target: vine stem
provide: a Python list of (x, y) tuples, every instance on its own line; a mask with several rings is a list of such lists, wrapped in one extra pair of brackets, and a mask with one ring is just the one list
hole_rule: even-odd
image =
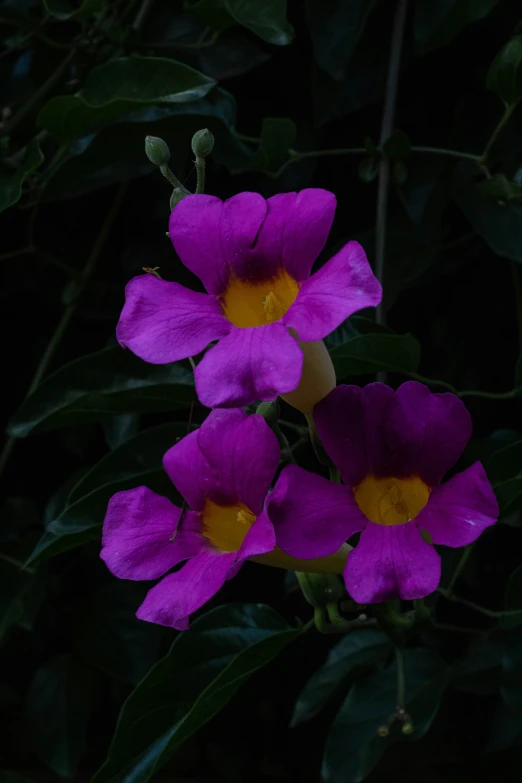
[[(404, 30), (407, 6), (407, 0), (397, 0), (391, 43), (386, 91), (380, 137), (380, 145), (381, 149), (393, 130), (394, 117)], [(382, 157), (379, 167), (376, 220), (375, 275), (382, 285), (384, 273), (387, 213), (390, 172), (390, 164), (388, 158)], [(384, 324), (384, 313), (381, 301), (376, 310), (376, 321), (380, 324)]]
[(506, 107), (503, 115), (491, 135), (485, 147), (481, 157), (482, 164), (486, 164), (491, 149), (499, 134), (509, 120), (519, 101), (517, 100)]
[(475, 544), (471, 544), (466, 546), (463, 551), (458, 563), (453, 573), (445, 594), (448, 599), (452, 597), (455, 584), (463, 571), (471, 554)]
[[(88, 281), (92, 275), (124, 196), (126, 189), (126, 183), (122, 183), (120, 187), (100, 231), (97, 236), (86, 264), (79, 277), (75, 299), (66, 308), (40, 360), (24, 399), (34, 392), (39, 385), (60, 343), (77, 308), (79, 299)], [(3, 473), (17, 439), (9, 436), (0, 455), (0, 475)]]
[(522, 617), (522, 609), (508, 610), (492, 610), (481, 606), (471, 601), (449, 593), (450, 592), (439, 587), (437, 591), (449, 600), (459, 603), (471, 609), (487, 616), (495, 618), (510, 617)]
[(405, 678), (404, 655), (403, 648), (396, 646), (395, 651), (397, 666), (397, 710), (404, 710), (406, 698), (406, 683)]
[(61, 78), (76, 54), (76, 49), (71, 49), (68, 54), (47, 80), (36, 91), (27, 102), (23, 104), (19, 110), (5, 126), (2, 132), (2, 136), (9, 136), (20, 123), (40, 102)]

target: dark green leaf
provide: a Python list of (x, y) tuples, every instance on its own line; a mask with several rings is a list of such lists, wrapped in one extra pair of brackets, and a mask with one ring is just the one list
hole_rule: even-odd
[(334, 80), (340, 80), (344, 79), (349, 62), (366, 24), (367, 19), (375, 5), (375, 0), (353, 0), (349, 3), (344, 0), (306, 0), (306, 17), (309, 30), (314, 46), (314, 53), (315, 59), (321, 68)]
[[(505, 610), (521, 610), (520, 616), (505, 616), (500, 618), (499, 623), (502, 627), (508, 629), (522, 624), (522, 567), (520, 565), (511, 575), (506, 589), (505, 606)], [(520, 728), (522, 732), (522, 722)]]
[(77, 96), (59, 96), (48, 102), (39, 115), (37, 124), (63, 143), (67, 143), (97, 127), (113, 122), (123, 115), (136, 110), (144, 105), (182, 103), (194, 101), (205, 96), (215, 84), (214, 80), (180, 62), (164, 58), (133, 56), (112, 60), (90, 71), (84, 87)]
[(212, 27), (217, 30), (222, 30), (234, 24), (239, 24), (250, 30), (262, 39), (269, 43), (281, 46), (291, 43), (294, 33), (292, 26), (287, 22), (286, 11), (287, 0), (242, 0), (198, 0), (200, 2), (187, 6), (195, 11)]
[(182, 743), (221, 709), (252, 674), (275, 658), (285, 646), (300, 634), (300, 630), (290, 628), (286, 622), (270, 608), (257, 604), (219, 606), (194, 622), (191, 630), (178, 636), (167, 656), (154, 667), (131, 695), (123, 707), (107, 761), (94, 778), (92, 783), (145, 783), (164, 765)]
[(495, 494), (499, 505), (500, 513), (501, 518), (509, 516), (522, 509), (522, 477), (517, 477), (506, 480), (494, 485)]
[(385, 634), (379, 631), (367, 630), (358, 630), (348, 634), (332, 648), (325, 663), (320, 667), (308, 681), (299, 695), (294, 710), (291, 725), (294, 726), (315, 716), (324, 706), (337, 690), (346, 683), (346, 678), (355, 667), (371, 667), (386, 657), (392, 649), (390, 641)]
[(162, 467), (162, 459), (167, 450), (180, 438), (186, 434), (186, 424), (176, 423), (151, 428), (140, 433), (112, 451), (84, 474), (70, 492), (65, 508), (48, 524), (47, 529), (32, 553), (29, 562), (40, 561), (99, 537), (108, 501), (115, 492), (145, 484), (161, 494), (171, 495), (174, 499), (178, 498)]
[(6, 770), (0, 770), (0, 783), (33, 783), (33, 780), (29, 778), (14, 771)]
[(101, 422), (102, 423), (105, 439), (109, 448), (113, 449), (121, 445), (129, 439), (137, 434), (139, 419), (137, 415), (133, 413), (127, 413), (114, 416)]
[(61, 20), (66, 20), (75, 17), (83, 17), (94, 13), (102, 9), (105, 4), (105, 0), (83, 0), (79, 6), (73, 3), (69, 0), (43, 0), (43, 4), (48, 13)]
[(379, 170), (379, 160), (376, 158), (366, 158), (360, 161), (358, 168), (358, 173), (359, 177), (364, 183), (369, 184), (376, 180)]
[(25, 601), (29, 592), (35, 583), (35, 574), (21, 569), (20, 565), (12, 563), (0, 556), (0, 580), (1, 584), (0, 597), (0, 643), (4, 640), (11, 628), (22, 620), (25, 610)]
[(9, 423), (9, 433), (16, 437), (24, 437), (28, 435), (70, 425), (98, 421), (115, 414), (165, 411), (190, 408), (194, 397), (193, 374), (179, 364), (151, 365), (144, 362), (131, 353), (116, 346), (79, 358), (61, 368), (45, 380), (24, 402)]
[(85, 750), (85, 734), (88, 720), (94, 704), (95, 690), (91, 672), (73, 661), (70, 656), (66, 655), (49, 660), (37, 670), (28, 692), (27, 703), (27, 719), (33, 747), (40, 758), (54, 772), (62, 777), (69, 778), (74, 777), (79, 762)]
[(74, 640), (79, 652), (89, 664), (99, 668), (118, 680), (135, 685), (143, 678), (149, 669), (157, 661), (162, 632), (161, 626), (139, 621), (134, 615), (143, 601), (148, 588), (134, 583), (119, 581), (96, 590), (79, 609)]
[(504, 445), (484, 460), (484, 466), (490, 481), (495, 485), (511, 478), (515, 478), (522, 475), (522, 440), (518, 440)]
[(21, 160), (15, 168), (11, 170), (4, 163), (0, 169), (0, 212), (17, 203), (21, 195), (23, 183), (31, 173), (43, 163), (44, 157), (40, 149), (38, 138), (34, 138), (26, 147)]
[(420, 359), (420, 346), (417, 340), (410, 334), (403, 335), (387, 334), (366, 334), (354, 337), (331, 349), (330, 353), (336, 372), (339, 381), (348, 376), (372, 373), (379, 371), (402, 372), (416, 372)]
[(464, 163), (459, 165), (456, 169), (452, 192), (454, 199), (473, 227), (497, 254), (515, 261), (522, 262), (522, 206), (511, 204), (499, 205), (486, 196), (476, 187), (477, 181), (476, 176), (477, 168), (471, 164)]
[(327, 740), (323, 768), (324, 783), (358, 783), (365, 779), (378, 762), (383, 752), (394, 742), (421, 738), (429, 729), (437, 711), (447, 682), (448, 668), (436, 654), (425, 648), (405, 650), (406, 691), (406, 708), (415, 727), (414, 735), (407, 738), (402, 735), (398, 726), (391, 729), (389, 738), (382, 738), (377, 735), (377, 730), (396, 711), (397, 685), (396, 664), (355, 683), (335, 718)]
[(297, 129), (293, 121), (285, 118), (265, 118), (262, 123), (261, 144), (259, 148), (250, 159), (247, 166), (248, 170), (257, 170), (271, 172), (276, 172), (279, 168), (288, 158), (288, 152), (295, 140)]
[(496, 201), (507, 202), (514, 204), (522, 205), (522, 186), (509, 180), (504, 174), (497, 174), (479, 183), (478, 188), (481, 193), (485, 194)]
[(513, 104), (522, 97), (522, 34), (513, 38), (502, 48), (493, 61), (488, 72), (486, 82), (487, 88), (493, 91), (509, 105)]
[(414, 35), (417, 48), (420, 52), (425, 52), (431, 49), (446, 45), (468, 25), (483, 18), (489, 14), (500, 0), (436, 0), (415, 0)]

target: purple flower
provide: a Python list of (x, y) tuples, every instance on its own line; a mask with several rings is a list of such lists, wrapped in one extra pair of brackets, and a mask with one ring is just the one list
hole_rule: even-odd
[(396, 391), (378, 382), (362, 388), (354, 386), (339, 386), (315, 407), (314, 416), (318, 432), (326, 451), (339, 469), (345, 485), (335, 484), (295, 466), (284, 469), (267, 503), (267, 509), (276, 531), (278, 546), (295, 557), (320, 557), (334, 551), (353, 534), (362, 531), (358, 544), (348, 557), (344, 575), (348, 592), (358, 603), (374, 603), (398, 597), (412, 599), (424, 597), (436, 589), (440, 580), (440, 557), (426, 538), (437, 544), (460, 548), (474, 541), (498, 517), (498, 505), (482, 465), (478, 462), (441, 485), (442, 476), (456, 463), (471, 435), (471, 419), (462, 402), (452, 394), (432, 394), (426, 386), (412, 381), (401, 385)]
[(262, 506), (278, 464), (280, 455), (277, 440), (261, 415), (248, 416), (241, 410), (211, 412), (201, 428), (185, 437), (168, 451), (164, 458), (164, 468), (189, 507), (183, 511), (168, 500), (143, 486), (115, 494), (109, 503), (103, 530), (103, 545), (101, 556), (112, 573), (123, 579), (150, 580), (161, 577), (182, 561), (188, 561), (181, 569), (164, 577), (147, 595), (136, 615), (141, 619), (180, 629), (188, 629), (188, 618), (217, 592), (227, 579), (235, 575), (245, 559), (269, 552), (275, 548), (274, 528)]
[[(195, 370), (197, 395), (203, 404), (212, 407), (238, 407), (294, 391), (298, 387), (303, 366), (303, 344), (319, 342), (355, 311), (380, 303), (381, 287), (371, 271), (362, 247), (354, 241), (347, 244), (315, 274), (310, 276), (311, 267), (326, 242), (335, 211), (335, 196), (324, 190), (312, 189), (278, 195), (266, 200), (257, 193), (241, 193), (224, 202), (207, 194), (187, 196), (175, 207), (170, 219), (170, 237), (183, 264), (200, 278), (208, 293), (198, 293), (148, 274), (133, 278), (126, 287), (126, 300), (117, 329), (118, 341), (144, 360), (158, 365), (197, 355), (213, 341), (219, 341), (205, 355)], [(324, 394), (335, 384), (329, 383)]]

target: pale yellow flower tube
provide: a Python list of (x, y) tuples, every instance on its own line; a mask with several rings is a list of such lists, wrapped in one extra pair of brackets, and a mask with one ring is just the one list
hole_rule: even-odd
[(348, 555), (352, 548), (349, 544), (343, 544), (339, 550), (331, 555), (310, 560), (295, 558), (287, 554), (277, 547), (271, 552), (250, 558), (253, 561), (262, 564), (289, 570), (311, 573), (342, 574), (346, 565)]
[[(314, 406), (330, 393), (336, 387), (336, 379), (335, 372), (331, 358), (323, 341), (305, 342), (298, 341), (304, 354), (304, 358), (301, 379), (298, 386), (294, 391), (281, 395), (283, 400), (306, 415), (310, 415)], [(294, 331), (290, 330), (295, 335)]]

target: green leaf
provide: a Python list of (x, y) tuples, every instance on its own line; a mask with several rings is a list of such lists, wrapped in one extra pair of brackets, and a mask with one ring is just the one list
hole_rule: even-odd
[(200, 0), (196, 3), (185, 6), (198, 13), (214, 30), (220, 31), (235, 24), (238, 24), (248, 29), (266, 42), (279, 46), (288, 45), (293, 40), (294, 32), (286, 17), (287, 0)]
[(295, 140), (297, 132), (296, 124), (291, 120), (286, 118), (265, 118), (262, 123), (261, 140), (260, 147), (249, 160), (247, 169), (254, 171), (265, 171), (275, 173), (288, 158), (288, 152)]
[(194, 398), (193, 374), (179, 364), (149, 365), (130, 353), (117, 346), (105, 349), (79, 358), (61, 368), (42, 382), (35, 391), (25, 400), (9, 422), (9, 433), (17, 438), (74, 424), (83, 424), (104, 419), (109, 416), (118, 414), (168, 411), (189, 408)]
[(4, 163), (0, 168), (0, 213), (19, 201), (22, 190), (22, 185), (29, 175), (43, 163), (44, 157), (41, 151), (38, 137), (36, 137), (29, 142), (17, 167), (13, 170), (8, 169)]
[(493, 485), (501, 483), (507, 479), (522, 477), (522, 440), (516, 440), (516, 441), (503, 446), (496, 451), (484, 460), (484, 467), (487, 473), (489, 479)]
[(6, 770), (0, 770), (0, 783), (34, 783), (32, 779), (29, 778), (14, 771)]
[(379, 171), (379, 166), (380, 164), (378, 158), (365, 158), (360, 161), (358, 168), (358, 175), (362, 182), (369, 184), (376, 179)]
[(323, 778), (326, 783), (359, 783), (366, 778), (375, 766), (386, 749), (395, 742), (419, 739), (427, 733), (438, 709), (448, 679), (448, 668), (436, 654), (425, 648), (405, 650), (406, 692), (406, 709), (411, 717), (416, 732), (408, 738), (402, 735), (398, 726), (392, 727), (389, 738), (382, 738), (377, 735), (377, 730), (396, 711), (397, 687), (396, 663), (385, 669), (355, 683), (333, 722), (327, 741), (323, 765)]
[(74, 640), (76, 647), (87, 663), (97, 667), (115, 679), (135, 686), (146, 674), (149, 669), (157, 660), (162, 633), (161, 627), (155, 624), (141, 622), (134, 615), (143, 601), (148, 588), (134, 583), (118, 581), (96, 590), (79, 609), (75, 629)]
[(134, 413), (124, 413), (102, 421), (102, 425), (106, 442), (110, 449), (116, 448), (137, 434), (138, 430), (139, 417)]
[(22, 620), (25, 612), (25, 600), (36, 581), (35, 574), (23, 570), (18, 566), (7, 561), (0, 556), (0, 580), (2, 587), (0, 594), (0, 643), (3, 642), (10, 630)]
[(348, 2), (344, 0), (306, 0), (306, 16), (308, 28), (314, 45), (314, 57), (319, 66), (333, 79), (339, 81), (345, 78), (347, 68), (356, 46), (363, 32), (369, 15), (375, 6), (375, 0), (352, 0)]
[(168, 425), (164, 424), (151, 428), (140, 433), (109, 453), (82, 476), (70, 492), (64, 509), (48, 524), (47, 529), (35, 548), (28, 562), (41, 561), (100, 537), (100, 530), (110, 497), (116, 492), (145, 484), (158, 493), (171, 496), (175, 501), (179, 499), (165, 473), (162, 466), (163, 455), (177, 440), (185, 435), (187, 430), (186, 424), (176, 423)]
[(502, 48), (493, 61), (488, 71), (486, 82), (487, 88), (493, 91), (508, 105), (513, 104), (522, 97), (522, 34), (513, 38)]
[(336, 372), (339, 381), (349, 376), (373, 373), (378, 371), (401, 372), (416, 372), (420, 361), (420, 346), (417, 340), (410, 334), (403, 335), (387, 334), (365, 334), (354, 337), (339, 345), (330, 349), (330, 353)]
[(325, 705), (339, 688), (346, 684), (347, 677), (355, 667), (372, 667), (387, 656), (392, 649), (391, 643), (384, 633), (380, 631), (366, 630), (357, 630), (348, 634), (332, 648), (325, 663), (310, 678), (299, 695), (294, 708), (291, 725), (295, 726), (315, 716)]
[(84, 17), (94, 13), (102, 9), (105, 4), (105, 0), (83, 0), (79, 6), (74, 5), (68, 0), (43, 0), (43, 4), (47, 12), (53, 16), (61, 20), (66, 20), (75, 17)]
[(91, 783), (145, 783), (167, 762), (181, 744), (219, 711), (254, 672), (274, 659), (302, 631), (292, 628), (271, 608), (258, 604), (244, 604), (218, 607), (196, 620), (190, 630), (179, 635), (167, 656), (154, 666), (123, 706), (107, 760)]
[(518, 262), (522, 262), (522, 206), (510, 203), (503, 205), (494, 202), (482, 193), (480, 189), (476, 187), (476, 177), (477, 167), (472, 164), (463, 163), (456, 167), (453, 185), (452, 194), (455, 201), (473, 227), (483, 238), (496, 254)]
[(496, 201), (522, 205), (522, 186), (509, 180), (504, 174), (496, 174), (489, 178), (478, 184), (478, 190)]
[(436, 0), (416, 0), (414, 22), (414, 34), (417, 50), (423, 53), (435, 48), (447, 45), (467, 26), (486, 17), (500, 0)]
[(47, 661), (37, 670), (29, 689), (27, 700), (27, 720), (33, 747), (40, 759), (54, 772), (61, 777), (70, 778), (74, 776), (85, 749), (85, 735), (88, 720), (94, 705), (95, 697), (94, 683), (91, 672), (71, 659), (67, 654)]
[[(505, 605), (505, 610), (522, 610), (522, 566), (521, 565), (512, 573), (506, 588)], [(503, 628), (508, 629), (515, 627), (522, 624), (522, 611), (519, 616), (505, 616), (500, 618), (499, 623)], [(521, 729), (522, 731), (522, 722)]]
[(180, 62), (165, 58), (143, 57), (136, 55), (112, 60), (91, 70), (88, 75), (83, 89), (75, 96), (58, 96), (47, 103), (38, 116), (38, 126), (45, 129), (62, 143), (67, 143), (97, 127), (111, 123), (120, 117), (145, 105), (193, 102), (205, 96), (215, 84), (214, 80)]

